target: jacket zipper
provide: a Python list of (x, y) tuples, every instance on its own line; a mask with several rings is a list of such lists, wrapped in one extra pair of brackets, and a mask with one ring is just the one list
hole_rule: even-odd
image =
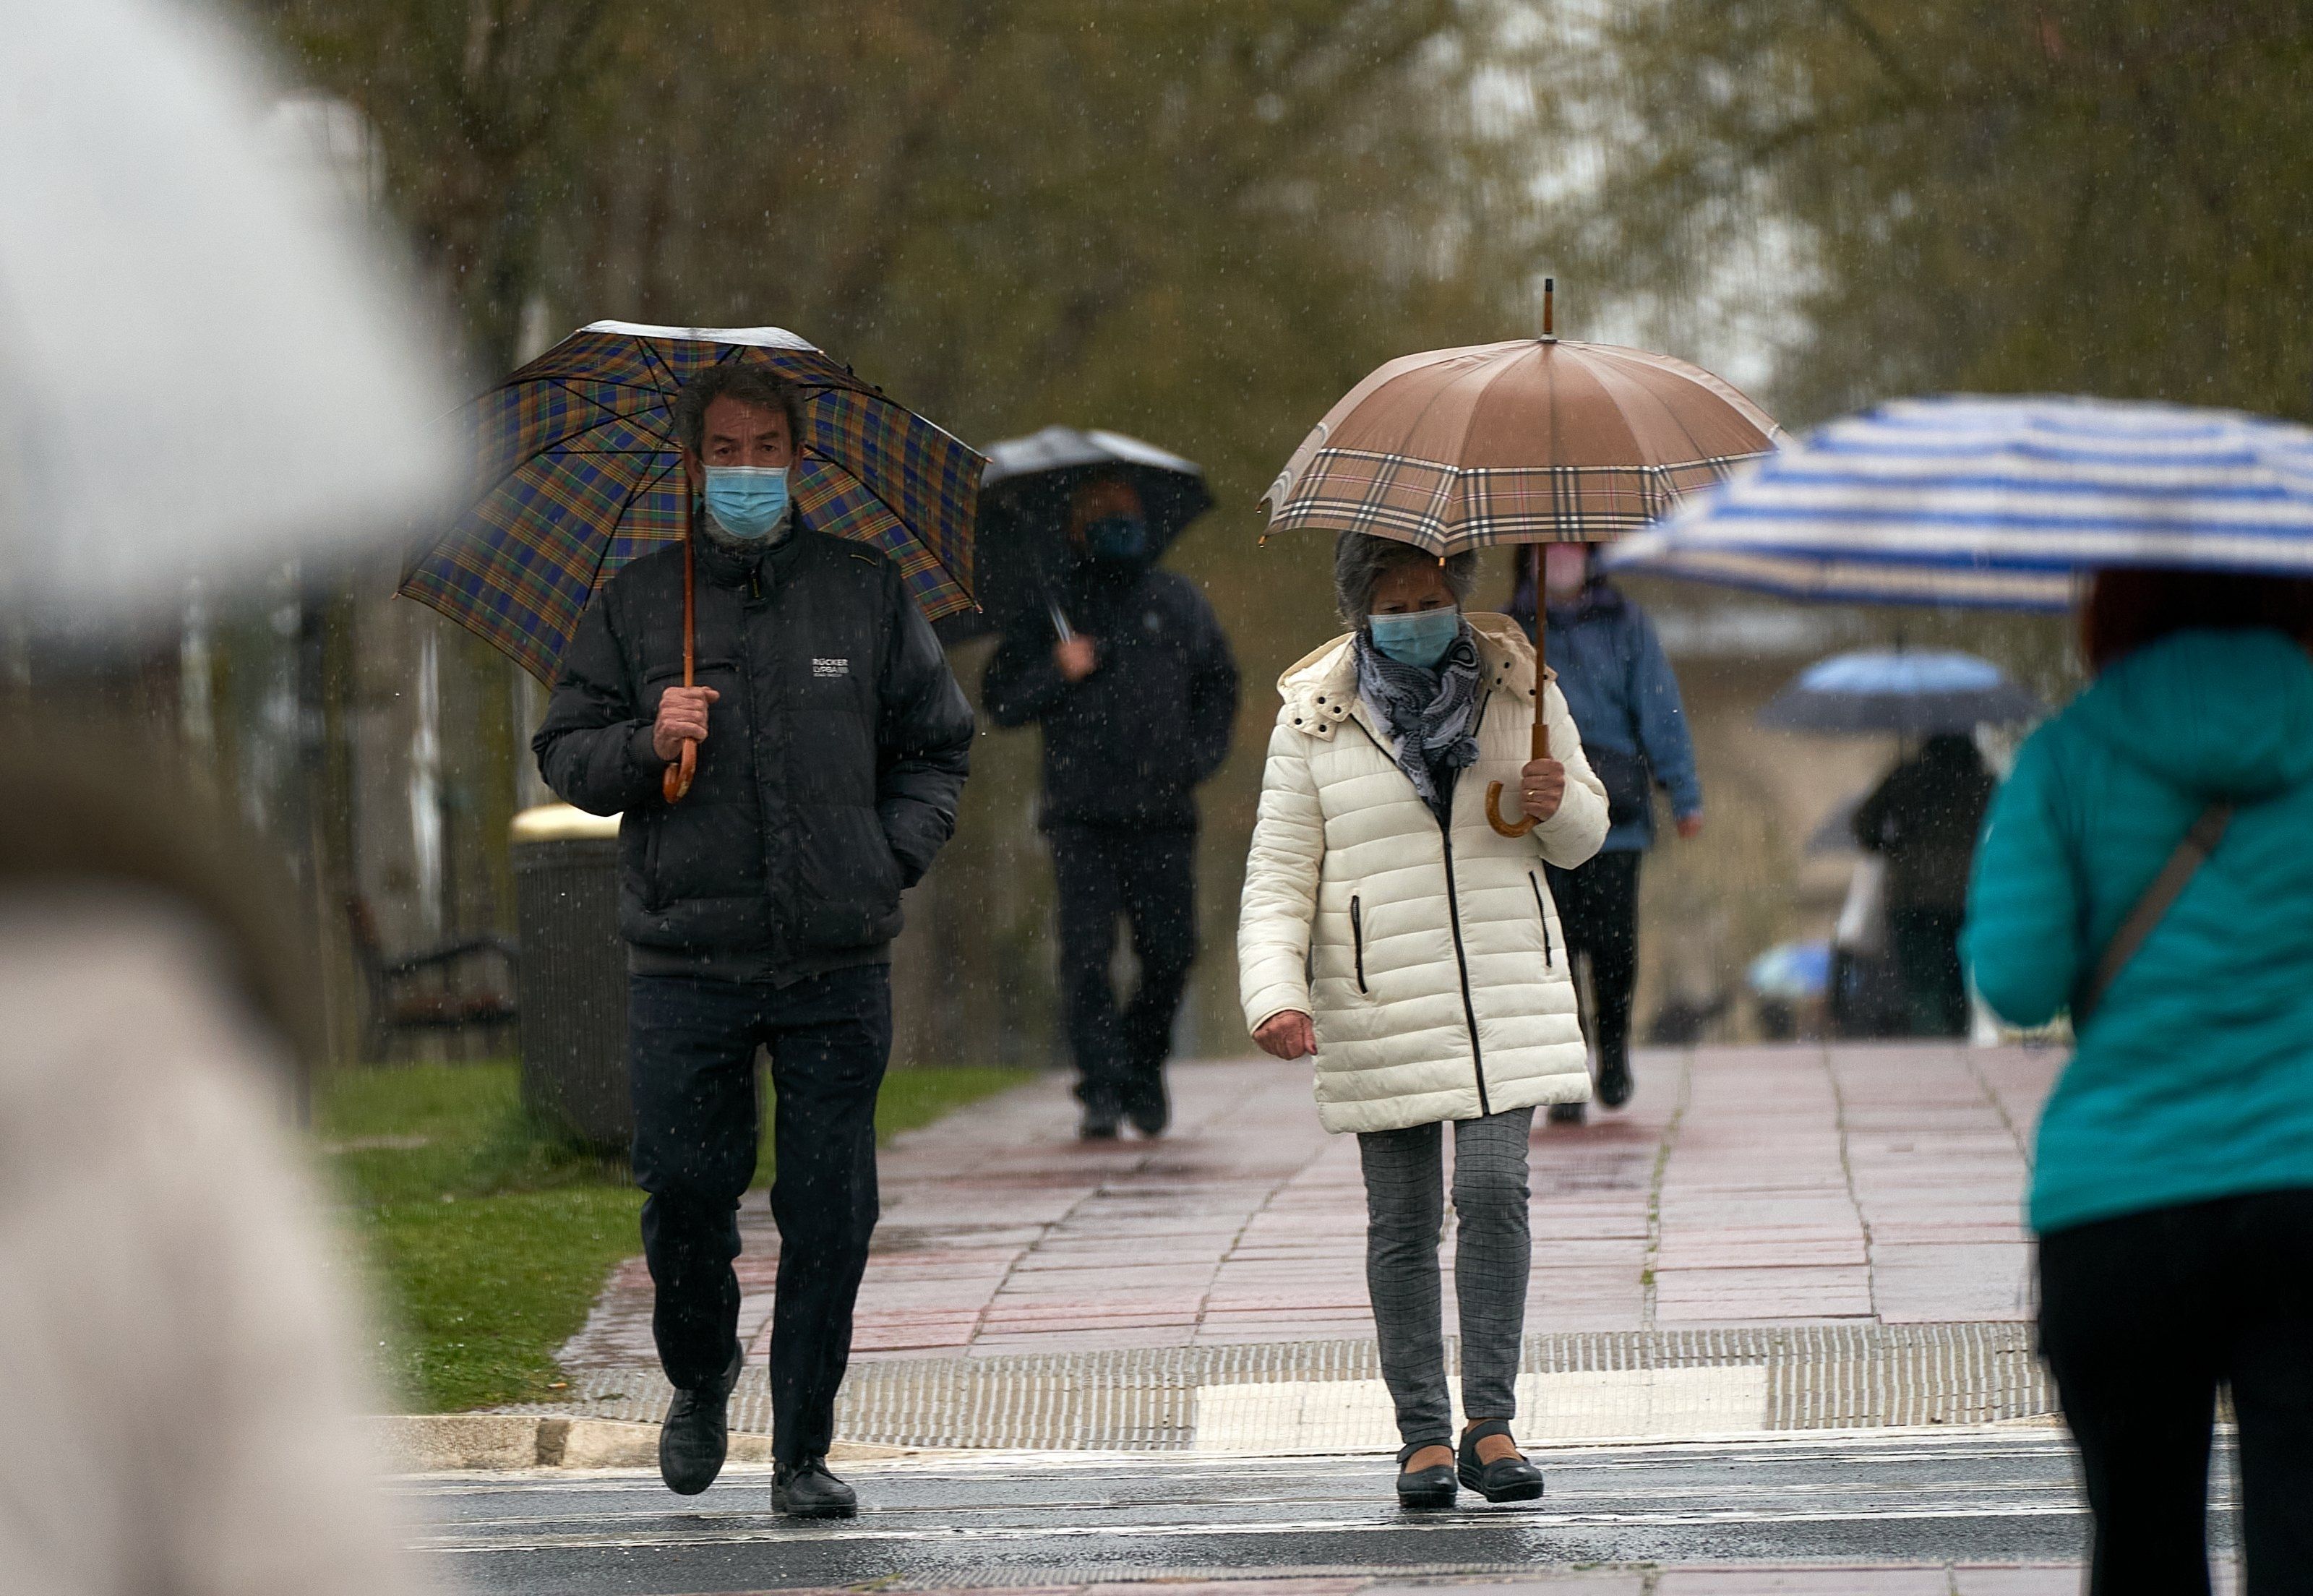
[[(1445, 820), (1438, 820), (1449, 909), (1449, 921), (1455, 947), (1461, 995), (1473, 1052), (1473, 1071), (1482, 1116), (1491, 1115), (1491, 1110), (1483, 1071), (1482, 1053), (1479, 1037), (1458, 905), (1458, 894), (1454, 869), (1454, 855), (1449, 825)], [(1386, 758), (1389, 752), (1360, 720), (1359, 728)], [(1482, 700), (1473, 733), (1482, 725), (1485, 705)]]
[(1472, 1044), (1473, 1066), (1482, 1116), (1491, 1115), (1491, 1111), (1484, 1078), (1482, 1059), (1458, 907), (1458, 894), (1454, 873), (1454, 854), (1449, 828), (1441, 821), (1439, 828), (1444, 852), (1450, 921), (1454, 940), (1464, 1011)]
[(1549, 916), (1535, 873), (1529, 871), (1529, 881), (1534, 890), (1538, 913), (1541, 918), (1546, 967), (1552, 966), (1553, 954), (1549, 925)]
[(1363, 962), (1361, 899), (1353, 895), (1350, 913), (1353, 933), (1356, 979), (1358, 989), (1361, 994), (1368, 994)]

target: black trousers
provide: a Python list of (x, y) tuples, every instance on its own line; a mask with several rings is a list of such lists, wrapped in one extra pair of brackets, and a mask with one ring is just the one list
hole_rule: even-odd
[(1638, 894), (1641, 851), (1628, 850), (1603, 852), (1570, 870), (1545, 865), (1546, 876), (1566, 942), (1570, 961), (1579, 957), (1587, 963), (1593, 1002), (1594, 1043), (1601, 1060), (1627, 1055), (1638, 965)]
[(2246, 1596), (2301, 1596), (2313, 1591), (2313, 1188), (2300, 1188), (2167, 1208), (2051, 1231), (2040, 1239), (2040, 1340), (2081, 1458), (2086, 1491), (2095, 1517), (2090, 1596), (2198, 1596), (2211, 1590), (2205, 1530), (2212, 1413), (2219, 1385), (2229, 1383), (2238, 1424)]
[(1967, 990), (1957, 946), (1965, 914), (1960, 908), (1910, 907), (1892, 909), (1889, 915), (1890, 944), (1904, 987), (1913, 1034), (1922, 1036), (1966, 1036), (1970, 1019)]
[(769, 1048), (775, 1102), (776, 1174), (770, 1202), (780, 1238), (770, 1354), (775, 1457), (788, 1463), (824, 1454), (832, 1439), (834, 1402), (849, 1360), (853, 1309), (879, 1207), (873, 1114), (893, 1040), (888, 966), (867, 964), (780, 986), (679, 975), (633, 975), (629, 981), (629, 1051), (636, 1122), (634, 1176), (646, 1194), (641, 1235), (655, 1292), (653, 1328), (664, 1371), (677, 1388), (695, 1389), (720, 1379), (735, 1351), (740, 1292), (733, 1263), (742, 1249), (735, 1214), (756, 1167), (761, 1125), (753, 1055), (759, 1045)]
[[(1088, 1105), (1125, 1107), (1148, 1093), (1159, 1092), (1174, 1022), (1197, 950), (1194, 904), (1195, 833), (1060, 825), (1051, 830), (1058, 902), (1060, 974), (1069, 1032), (1079, 1075), (1077, 1096)], [(1129, 1003), (1120, 1004), (1109, 974), (1120, 914), (1128, 922), (1139, 970), (1138, 988)]]

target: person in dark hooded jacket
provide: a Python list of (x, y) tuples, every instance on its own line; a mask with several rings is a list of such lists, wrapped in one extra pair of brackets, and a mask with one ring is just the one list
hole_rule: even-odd
[[(1077, 561), (1054, 585), (1047, 610), (1025, 615), (1008, 630), (984, 677), (983, 701), (999, 727), (1040, 722), (1043, 729), (1042, 824), (1053, 851), (1058, 903), (1060, 975), (1086, 1139), (1113, 1138), (1125, 1116), (1145, 1135), (1160, 1134), (1170, 1118), (1164, 1071), (1174, 1018), (1195, 954), (1194, 861), (1198, 818), (1194, 791), (1227, 757), (1237, 704), (1239, 676), (1226, 638), (1204, 597), (1183, 578), (1151, 567), (1142, 502), (1129, 481), (1096, 476), (1072, 495), (1069, 542)], [(1140, 971), (1130, 1003), (1120, 1005), (1109, 974), (1120, 914), (1129, 921)]]
[(1966, 1033), (1970, 1009), (1957, 948), (1968, 876), (1978, 832), (1996, 783), (1972, 737), (1965, 733), (1942, 733), (1928, 737), (1916, 755), (1895, 767), (1858, 808), (1851, 827), (1860, 847), (1886, 860), (1890, 942), (1911, 1009), (1913, 1032), (1923, 1036), (1959, 1036)]
[[(901, 893), (922, 876), (952, 832), (973, 731), (972, 715), (929, 626), (884, 554), (804, 525), (787, 500), (786, 474), (805, 432), (794, 389), (759, 366), (724, 364), (695, 376), (674, 406), (686, 470), (704, 498), (695, 517), (697, 686), (683, 687), (682, 550), (646, 554), (613, 576), (579, 622), (534, 747), (546, 783), (580, 809), (622, 816), (620, 925), (629, 948), (629, 1026), (644, 1248), (656, 1292), (654, 1336), (675, 1398), (661, 1436), (662, 1476), (679, 1493), (704, 1491), (725, 1460), (726, 1402), (740, 1372), (737, 1207), (757, 1164), (760, 1124), (753, 1055), (767, 1046), (778, 1108), (772, 1210), (781, 1236), (770, 1354), (776, 1510), (804, 1517), (849, 1514), (855, 1497), (825, 1467), (857, 1294), (877, 1213), (874, 1112), (892, 1041), (888, 946), (901, 926)], [(687, 742), (696, 747), (695, 785), (671, 803), (661, 780)]]

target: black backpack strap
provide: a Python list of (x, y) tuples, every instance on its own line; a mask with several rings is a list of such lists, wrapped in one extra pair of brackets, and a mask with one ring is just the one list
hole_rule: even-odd
[(2235, 807), (2228, 800), (2215, 800), (2203, 808), (2148, 887), (2132, 907), (2104, 949), (2089, 979), (2082, 985), (2071, 1008), (2075, 1035), (2085, 1028), (2115, 977), (2137, 952), (2195, 874), (2219, 844), (2232, 817)]

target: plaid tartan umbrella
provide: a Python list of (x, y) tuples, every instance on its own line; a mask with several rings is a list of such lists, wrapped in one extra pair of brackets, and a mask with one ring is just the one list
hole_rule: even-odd
[(477, 453), (475, 497), (453, 525), (411, 561), (399, 590), (466, 626), (547, 683), (591, 595), (628, 561), (684, 535), (687, 487), (671, 424), (673, 400), (691, 375), (728, 360), (764, 364), (804, 390), (806, 435), (790, 481), (795, 505), (808, 525), (882, 549), (897, 560), (913, 595), (932, 620), (972, 607), (972, 537), (983, 457), (950, 435), (894, 402), (824, 352), (784, 329), (686, 329), (601, 322), (581, 329), (479, 398), (469, 409)]
[[(1559, 339), (1552, 334), (1552, 281), (1545, 280), (1543, 337), (1403, 356), (1377, 368), (1339, 401), (1307, 436), (1264, 497), (1271, 533), (1301, 528), (1388, 537), (1447, 557), (1491, 544), (1605, 541), (1645, 525), (1688, 492), (1715, 483), (1740, 463), (1774, 451), (1782, 435), (1770, 416), (1730, 384), (1696, 366), (1647, 351)], [(1503, 818), (1499, 781), (1488, 791), (1488, 818), (1502, 835), (1523, 835), (1535, 822)], [(1547, 732), (1537, 702), (1533, 757), (1548, 757)], [(1537, 693), (1544, 639), (1537, 607)]]
[(1547, 337), (1409, 355), (1384, 365), (1350, 392), (1307, 436), (1264, 498), (1271, 533), (1302, 528), (1368, 533), (1413, 543), (1442, 557), (1495, 543), (1605, 541), (1649, 524), (1689, 493), (1717, 482), (1738, 463), (1774, 450), (1781, 430), (1760, 407), (1711, 373), (1665, 355)]

